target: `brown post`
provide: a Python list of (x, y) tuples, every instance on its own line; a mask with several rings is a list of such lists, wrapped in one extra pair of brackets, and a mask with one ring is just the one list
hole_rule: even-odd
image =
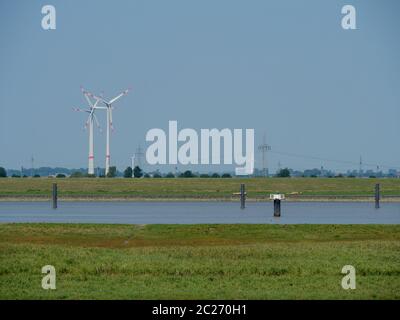
[(57, 184), (55, 183), (53, 183), (52, 190), (52, 199), (53, 209), (56, 209), (57, 207)]
[(377, 210), (380, 206), (380, 184), (376, 184), (375, 187), (375, 207)]
[(245, 201), (246, 197), (245, 190), (245, 184), (241, 184), (240, 189), (240, 197), (241, 205), (241, 209), (244, 209), (245, 207)]
[(281, 200), (279, 199), (274, 199), (274, 217), (280, 217), (281, 215)]

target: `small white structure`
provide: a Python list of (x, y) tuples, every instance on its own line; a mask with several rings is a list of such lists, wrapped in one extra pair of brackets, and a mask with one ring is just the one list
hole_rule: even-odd
[(273, 200), (274, 210), (274, 217), (280, 217), (281, 215), (281, 200), (283, 200), (285, 199), (285, 195), (283, 194), (270, 194), (270, 199)]
[(285, 195), (283, 194), (270, 194), (270, 200), (283, 200), (285, 199)]

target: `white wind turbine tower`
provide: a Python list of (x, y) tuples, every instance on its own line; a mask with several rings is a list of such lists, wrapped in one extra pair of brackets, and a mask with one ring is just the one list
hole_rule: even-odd
[(127, 89), (115, 97), (108, 101), (103, 98), (86, 91), (84, 91), (84, 93), (93, 98), (97, 101), (101, 101), (105, 106), (107, 110), (107, 121), (106, 142), (106, 158), (105, 173), (105, 177), (108, 174), (110, 166), (110, 130), (114, 130), (113, 125), (112, 115), (112, 111), (114, 108), (112, 104), (128, 93), (130, 89)]
[(85, 109), (85, 110), (78, 108), (72, 108), (76, 111), (89, 113), (89, 115), (87, 120), (85, 124), (85, 128), (89, 127), (89, 144), (88, 167), (88, 174), (90, 175), (94, 175), (94, 143), (93, 126), (95, 121), (98, 128), (100, 128), (99, 122), (94, 112), (95, 112), (96, 109), (107, 109), (104, 107), (98, 107), (97, 105), (99, 101), (98, 99), (94, 104), (93, 104), (85, 92), (82, 87), (82, 91), (89, 105), (89, 109)]

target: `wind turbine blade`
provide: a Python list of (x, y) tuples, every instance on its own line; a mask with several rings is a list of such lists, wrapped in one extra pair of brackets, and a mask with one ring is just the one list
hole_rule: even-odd
[(72, 107), (73, 111), (80, 112), (90, 112), (90, 110), (84, 110), (80, 108), (77, 108), (73, 107), (73, 109)]
[(93, 107), (93, 105), (90, 99), (89, 100), (89, 96), (86, 94), (84, 94), (84, 96), (88, 103), (91, 108)]
[(95, 109), (93, 108), (91, 108), (90, 112), (89, 117), (92, 117), (94, 114)]
[(88, 96), (93, 97), (93, 94), (85, 89), (81, 86), (81, 90), (84, 96), (88, 103), (90, 108), (94, 107), (93, 106), (93, 104), (89, 98), (90, 97)]
[(102, 132), (102, 129), (98, 120), (97, 116), (94, 114), (93, 115), (97, 128), (101, 131), (99, 132)]
[[(100, 96), (98, 96), (86, 90), (81, 86), (82, 93), (86, 96), (84, 97), (91, 97), (96, 100), (99, 100), (106, 104), (107, 104), (107, 101)], [(91, 106), (92, 106), (92, 103), (88, 101)]]
[(111, 104), (119, 99), (123, 96), (128, 94), (129, 90), (130, 89), (128, 89), (124, 91), (117, 96), (110, 100), (109, 104)]
[(80, 86), (81, 90), (84, 95), (92, 95), (90, 94), (92, 93), (87, 90), (82, 86)]
[(89, 96), (91, 96), (91, 97), (104, 103), (104, 104), (108, 104), (106, 100), (101, 97), (98, 96), (90, 93)]
[(86, 130), (89, 125), (91, 115), (90, 114), (86, 122), (85, 123), (84, 129)]
[(106, 107), (99, 107), (98, 104), (100, 101), (101, 100), (96, 100), (96, 101), (92, 107), (91, 109), (94, 111), (94, 110), (99, 109), (109, 109)]

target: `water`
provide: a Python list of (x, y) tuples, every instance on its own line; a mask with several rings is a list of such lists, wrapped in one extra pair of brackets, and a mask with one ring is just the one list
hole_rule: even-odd
[(0, 202), (0, 223), (44, 222), (53, 223), (96, 223), (119, 224), (184, 224), (217, 223), (252, 223), (281, 224), (400, 224), (400, 203), (381, 203), (381, 209), (374, 209), (374, 203), (366, 202), (282, 202), (282, 216), (278, 218), (273, 218), (273, 202), (246, 203), (246, 208), (241, 211), (239, 203), (227, 202), (59, 202), (57, 210), (51, 209), (51, 202)]

